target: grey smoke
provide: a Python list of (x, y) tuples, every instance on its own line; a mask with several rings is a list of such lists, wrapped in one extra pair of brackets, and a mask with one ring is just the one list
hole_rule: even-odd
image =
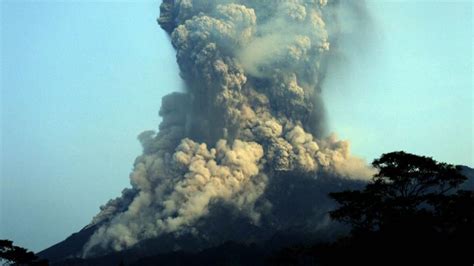
[(132, 188), (124, 190), (119, 198), (109, 201), (90, 223), (99, 227), (84, 248), (83, 256), (93, 255), (95, 250), (120, 250), (128, 248), (143, 240), (154, 238), (166, 233), (185, 233), (200, 234), (196, 222), (211, 212), (213, 204), (220, 201), (236, 209), (256, 226), (261, 224), (262, 216), (271, 214), (275, 202), (265, 198), (265, 191), (274, 177), (300, 178), (327, 175), (343, 178), (368, 179), (374, 171), (362, 160), (350, 155), (348, 143), (326, 133), (324, 109), (321, 95), (323, 80), (327, 70), (326, 64), (330, 61), (331, 40), (336, 40), (344, 20), (337, 11), (360, 13), (361, 5), (346, 4), (342, 1), (308, 0), (163, 0), (158, 24), (170, 34), (186, 89), (184, 93), (173, 93), (164, 97), (159, 114), (163, 119), (158, 132), (146, 131), (139, 136), (144, 153), (136, 159), (130, 178)]

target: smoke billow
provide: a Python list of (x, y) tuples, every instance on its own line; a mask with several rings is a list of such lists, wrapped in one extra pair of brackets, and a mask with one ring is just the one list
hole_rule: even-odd
[(331, 40), (337, 40), (342, 19), (337, 11), (342, 8), (346, 14), (352, 5), (337, 1), (315, 0), (163, 0), (159, 21), (161, 27), (170, 34), (186, 89), (184, 93), (175, 92), (163, 98), (159, 114), (163, 117), (158, 133), (148, 130), (139, 136), (144, 152), (136, 160), (130, 177), (132, 188), (123, 190), (122, 196), (107, 203), (90, 224), (99, 227), (84, 248), (83, 255), (90, 256), (99, 250), (120, 250), (128, 248), (143, 240), (170, 233), (179, 234), (188, 233), (199, 235), (202, 228), (195, 225), (210, 214), (216, 204), (224, 204), (233, 208), (253, 225), (258, 227), (266, 217), (270, 217), (278, 202), (266, 192), (276, 177), (296, 181), (300, 178), (314, 179), (324, 175), (343, 178), (366, 179), (374, 173), (361, 159), (350, 156), (348, 143), (326, 133), (324, 109), (321, 92), (327, 65), (330, 60)]

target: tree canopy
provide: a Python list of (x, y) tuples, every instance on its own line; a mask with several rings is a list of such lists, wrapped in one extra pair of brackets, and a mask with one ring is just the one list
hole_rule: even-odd
[[(429, 157), (419, 156), (400, 151), (384, 154), (378, 159), (374, 160), (373, 165), (379, 171), (363, 191), (347, 191), (329, 194), (341, 205), (338, 209), (329, 213), (333, 219), (350, 224), (354, 232), (361, 231), (372, 231), (386, 229), (392, 226), (398, 227), (402, 223), (409, 223), (413, 226), (415, 222), (422, 222), (423, 227), (426, 227), (426, 219), (433, 220), (435, 216), (444, 219), (449, 217), (447, 211), (443, 206), (448, 203), (457, 209), (459, 204), (472, 197), (472, 191), (457, 191), (458, 186), (465, 181), (466, 177), (461, 174), (455, 166), (438, 162)], [(462, 214), (467, 215), (471, 209), (463, 209)]]
[(13, 241), (7, 240), (0, 240), (0, 262), (3, 262), (3, 265), (34, 265), (43, 266), (48, 265), (48, 261), (39, 259), (34, 253), (24, 248), (17, 246), (13, 245)]
[[(458, 265), (457, 261), (471, 265), (474, 261), (474, 254), (471, 249), (474, 236), (474, 192), (470, 190), (461, 190), (460, 185), (468, 179), (460, 172), (458, 167), (449, 164), (438, 162), (429, 157), (415, 155), (401, 151), (384, 154), (372, 162), (378, 172), (363, 190), (349, 190), (328, 194), (339, 204), (338, 208), (330, 212), (330, 217), (334, 220), (349, 225), (351, 230), (350, 234), (332, 243), (321, 244), (303, 250), (297, 249), (296, 262), (304, 258), (313, 260), (315, 265), (344, 265), (348, 264), (377, 265), (402, 265), (419, 263), (423, 265), (438, 264), (442, 261), (448, 261), (450, 265)], [(294, 251), (289, 252), (294, 255)]]

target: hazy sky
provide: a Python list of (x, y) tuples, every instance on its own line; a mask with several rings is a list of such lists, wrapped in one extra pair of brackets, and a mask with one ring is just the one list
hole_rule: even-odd
[[(109, 2), (23, 1), (1, 1), (1, 114), (0, 239), (8, 238), (36, 252), (63, 239), (87, 224), (107, 200), (118, 195), (128, 184), (128, 176), (135, 157), (141, 152), (136, 136), (145, 129), (156, 129), (159, 122), (158, 111), (162, 95), (182, 89), (173, 51), (166, 36), (156, 23), (160, 1)], [(473, 5), (471, 1), (456, 2), (426, 1), (371, 1), (370, 6), (374, 33), (368, 40), (369, 45), (351, 47), (337, 69), (329, 75), (324, 93), (330, 128), (343, 138), (351, 140), (353, 152), (369, 161), (385, 152), (400, 150), (431, 156), (440, 161), (473, 166), (473, 118), (472, 19)]]

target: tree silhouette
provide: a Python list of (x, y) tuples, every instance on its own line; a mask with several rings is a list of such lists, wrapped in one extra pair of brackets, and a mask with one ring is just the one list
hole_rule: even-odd
[[(292, 265), (346, 265), (350, 264), (375, 265), (402, 265), (419, 264), (423, 265), (438, 264), (445, 261), (450, 265), (472, 265), (474, 261), (474, 254), (471, 249), (474, 236), (474, 191), (460, 190), (460, 186), (467, 178), (460, 173), (458, 168), (452, 165), (435, 161), (431, 158), (407, 153), (401, 151), (384, 154), (373, 162), (373, 166), (379, 171), (363, 190), (350, 190), (328, 194), (339, 204), (339, 208), (329, 213), (332, 219), (350, 225), (351, 231), (349, 235), (334, 242), (321, 244), (308, 248), (288, 250), (280, 254), (293, 259)], [(298, 263), (302, 261), (307, 262), (309, 257), (312, 263)]]
[(3, 265), (36, 265), (41, 266), (48, 265), (48, 260), (41, 260), (32, 252), (24, 248), (17, 246), (13, 246), (13, 241), (7, 240), (0, 240), (0, 262), (3, 262)]
[(362, 191), (346, 191), (338, 193), (333, 193), (329, 195), (339, 203), (341, 207), (329, 213), (332, 219), (348, 223), (352, 227), (351, 236), (339, 242), (338, 245), (343, 246), (351, 253), (355, 250), (366, 249), (377, 251), (378, 256), (387, 257), (395, 255), (398, 259), (417, 258), (425, 262), (448, 258), (462, 260), (473, 260), (472, 252), (468, 251), (466, 244), (473, 241), (474, 218), (474, 191), (465, 191), (457, 189), (467, 178), (461, 174), (455, 166), (438, 162), (429, 157), (419, 156), (400, 151), (384, 154), (373, 162), (373, 166), (379, 170), (371, 182)]
[[(458, 204), (460, 199), (464, 199), (469, 196), (469, 192), (463, 192), (464, 198), (457, 197), (452, 194), (460, 184), (467, 179), (452, 165), (437, 162), (431, 158), (407, 153), (401, 151), (383, 154), (380, 159), (375, 159), (372, 165), (380, 171), (374, 177), (372, 182), (368, 184), (363, 191), (347, 191), (336, 193), (330, 193), (330, 197), (336, 200), (342, 207), (330, 213), (333, 219), (349, 223), (352, 227), (354, 232), (380, 230), (404, 222), (412, 223), (429, 218), (434, 214), (433, 210), (438, 210), (444, 202), (450, 201), (454, 205)], [(445, 214), (437, 212), (440, 216)]]

